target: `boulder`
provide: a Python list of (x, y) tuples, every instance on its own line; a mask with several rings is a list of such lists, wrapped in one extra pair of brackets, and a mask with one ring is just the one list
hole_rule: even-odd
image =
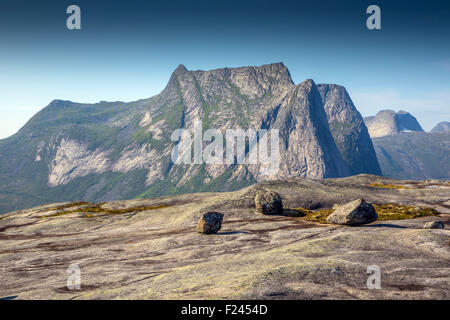
[(432, 221), (424, 224), (423, 228), (426, 229), (444, 229), (444, 223), (441, 221)]
[(214, 212), (208, 212), (203, 214), (198, 223), (197, 230), (199, 233), (208, 234), (214, 234), (216, 233), (220, 230), (224, 215), (222, 213)]
[(379, 218), (372, 204), (368, 203), (363, 199), (358, 199), (339, 206), (336, 209), (329, 217), (328, 215), (327, 221), (334, 224), (351, 225), (358, 225), (370, 223), (375, 221)]
[(257, 210), (261, 213), (268, 215), (272, 215), (281, 214), (283, 210), (282, 200), (279, 194), (270, 190), (266, 190), (258, 193), (255, 197), (255, 206)]

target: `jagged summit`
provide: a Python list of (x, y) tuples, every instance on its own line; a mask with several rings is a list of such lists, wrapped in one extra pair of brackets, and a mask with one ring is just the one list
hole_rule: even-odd
[(176, 69), (175, 69), (173, 73), (178, 74), (190, 71), (182, 64), (179, 64)]

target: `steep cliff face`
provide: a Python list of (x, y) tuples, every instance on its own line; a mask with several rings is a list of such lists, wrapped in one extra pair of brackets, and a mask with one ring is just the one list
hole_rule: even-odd
[(379, 166), (374, 148), (366, 126), (361, 115), (354, 105), (345, 88), (341, 86), (333, 84), (319, 84), (318, 89), (322, 98), (330, 129), (337, 146), (342, 156), (352, 175), (363, 173), (369, 173), (377, 175), (381, 175), (381, 170)]
[[(4, 212), (48, 202), (78, 200), (101, 201), (139, 197), (150, 197), (189, 192), (234, 190), (264, 180), (299, 176), (315, 178), (342, 177), (354, 173), (378, 173), (370, 158), (370, 146), (364, 150), (364, 128), (353, 105), (344, 91), (323, 85), (318, 88), (311, 79), (296, 86), (292, 81), (288, 70), (281, 62), (257, 67), (227, 68), (208, 71), (189, 71), (181, 64), (173, 73), (167, 85), (161, 93), (151, 98), (128, 103), (120, 102), (102, 102), (95, 104), (81, 104), (68, 101), (55, 100), (31, 119), (17, 134), (0, 142), (0, 177), (3, 182), (0, 191), (0, 211)], [(263, 175), (261, 165), (249, 162), (249, 151), (261, 149), (264, 138), (260, 136), (253, 145), (247, 140), (244, 163), (213, 164), (201, 163), (174, 164), (171, 157), (175, 143), (171, 138), (173, 132), (181, 127), (192, 134), (201, 120), (203, 133), (208, 129), (217, 129), (224, 133), (228, 129), (266, 129), (268, 138), (279, 129), (279, 154), (278, 171)], [(339, 125), (347, 126), (345, 130), (339, 129)], [(203, 149), (209, 144), (203, 140)], [(226, 145), (221, 155), (226, 155)]]
[(273, 128), (279, 129), (280, 134), (281, 146), (280, 177), (303, 176), (313, 178), (340, 177), (349, 175), (349, 171), (338, 150), (329, 129), (327, 118), (320, 95), (315, 84), (312, 80), (307, 80), (288, 92), (280, 106)]
[(415, 131), (420, 132), (424, 131), (418, 122), (416, 118), (409, 113), (401, 110), (397, 112), (390, 110), (383, 110), (378, 112), (375, 116), (367, 117), (363, 118), (368, 129), (371, 138), (380, 137), (399, 134), (401, 132)]

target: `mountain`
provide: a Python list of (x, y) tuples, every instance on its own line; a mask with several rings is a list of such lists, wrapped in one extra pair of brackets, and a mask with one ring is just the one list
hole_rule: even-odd
[(373, 145), (366, 126), (360, 113), (358, 112), (345, 88), (341, 86), (333, 84), (319, 84), (318, 89), (322, 98), (330, 129), (337, 146), (352, 175), (363, 173), (369, 173), (377, 175), (381, 175), (381, 170), (378, 163)]
[(441, 132), (450, 131), (450, 122), (448, 122), (444, 121), (437, 124), (430, 132), (432, 133), (436, 133)]
[(416, 180), (421, 179), (450, 179), (450, 131), (438, 133), (412, 132), (401, 133), (397, 135), (374, 138), (373, 141), (379, 162), (384, 176), (400, 179), (412, 179)]
[[(99, 202), (112, 200), (162, 196), (191, 192), (236, 190), (259, 181), (293, 177), (305, 177), (319, 179), (331, 177), (344, 177), (356, 172), (378, 173), (377, 161), (371, 150), (371, 143), (367, 138), (366, 129), (343, 87), (317, 85), (310, 79), (297, 85), (293, 83), (288, 70), (281, 62), (257, 67), (225, 68), (207, 71), (188, 71), (183, 65), (177, 66), (163, 92), (153, 97), (132, 102), (101, 102), (94, 104), (85, 104), (59, 100), (55, 100), (29, 120), (27, 124), (13, 136), (0, 141), (0, 213), (50, 202), (81, 200)], [(174, 164), (171, 157), (176, 143), (171, 138), (175, 130), (182, 128), (192, 134), (201, 120), (203, 132), (208, 129), (265, 129), (268, 133), (246, 143), (244, 163), (215, 164), (201, 163)], [(275, 135), (279, 129), (279, 171), (264, 172), (266, 164), (256, 164), (249, 161), (251, 152), (264, 146), (264, 139)], [(209, 144), (202, 141), (201, 146), (204, 150)], [(345, 127), (345, 121), (355, 121)], [(217, 156), (227, 155), (219, 150)]]
[(439, 124), (429, 133), (425, 133), (415, 117), (406, 111), (395, 112), (391, 110), (383, 110), (378, 112), (375, 116), (364, 118), (375, 149), (379, 165), (384, 176), (400, 179), (450, 179), (450, 132), (445, 133), (445, 129), (449, 122), (443, 122)]
[(369, 132), (370, 137), (374, 138), (379, 137), (399, 134), (400, 132), (411, 131), (415, 131), (422, 132), (424, 131), (418, 122), (416, 118), (409, 113), (401, 110), (397, 112), (390, 110), (380, 110), (375, 116), (365, 117), (364, 120)]

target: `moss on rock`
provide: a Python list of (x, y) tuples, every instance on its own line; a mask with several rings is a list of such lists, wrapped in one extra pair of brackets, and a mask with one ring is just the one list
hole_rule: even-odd
[(105, 203), (101, 203), (99, 204), (93, 204), (85, 207), (72, 210), (64, 211), (60, 211), (52, 214), (40, 216), (40, 218), (44, 218), (55, 217), (75, 213), (86, 213), (81, 217), (86, 218), (91, 218), (95, 217), (99, 215), (116, 215), (129, 213), (136, 212), (140, 212), (144, 211), (155, 210), (169, 207), (170, 206), (165, 204), (150, 206), (138, 206), (121, 209), (107, 209), (101, 206)]
[[(377, 221), (397, 220), (410, 219), (421, 217), (438, 215), (440, 213), (438, 211), (432, 208), (428, 207), (420, 207), (408, 206), (397, 204), (380, 204), (382, 205), (373, 204), (374, 207), (378, 215)], [(320, 223), (328, 223), (327, 219), (330, 214), (334, 212), (334, 209), (330, 209), (312, 210), (304, 208), (299, 207), (294, 209), (300, 211), (306, 214), (298, 219), (300, 219)]]

